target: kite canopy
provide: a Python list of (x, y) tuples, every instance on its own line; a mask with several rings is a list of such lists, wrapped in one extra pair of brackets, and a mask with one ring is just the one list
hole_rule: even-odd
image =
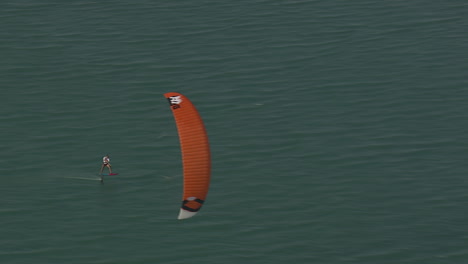
[(178, 219), (185, 219), (194, 216), (201, 208), (206, 198), (209, 188), (211, 164), (209, 144), (207, 134), (202, 120), (198, 112), (195, 107), (189, 99), (180, 93), (171, 92), (163, 95), (168, 99), (177, 126), (180, 142), (183, 166), (184, 182), (182, 204)]

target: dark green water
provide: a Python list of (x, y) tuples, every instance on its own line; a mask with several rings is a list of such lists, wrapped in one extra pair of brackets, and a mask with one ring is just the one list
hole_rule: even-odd
[[(435, 2), (419, 1), (194, 1), (74, 1), (5, 1), (0, 4), (0, 114), (0, 263), (39, 263), (168, 263), (225, 263), (329, 263), (400, 263), (451, 264), (468, 262), (467, 185), (467, 87), (468, 5), (462, 1)], [(195, 103), (205, 121), (211, 144), (213, 167), (211, 191), (203, 210), (192, 219), (176, 221), (182, 193), (182, 171), (178, 138), (174, 120), (163, 94), (172, 91), (183, 93)], [(96, 179), (102, 156), (109, 152), (117, 177), (106, 177), (104, 186)]]

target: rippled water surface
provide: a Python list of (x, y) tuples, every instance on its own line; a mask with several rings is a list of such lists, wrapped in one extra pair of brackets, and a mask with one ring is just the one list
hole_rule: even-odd
[[(201, 1), (193, 2), (161, 1), (82, 1), (74, 3), (26, 0), (1, 2), (0, 63), (0, 174), (0, 259), (2, 263), (135, 263), (237, 263), (393, 263), (464, 263), (468, 262), (466, 212), (467, 110), (467, 4), (460, 2), (394, 1), (378, 3), (374, 1)], [(178, 137), (174, 121), (163, 94), (172, 91), (183, 93), (197, 106), (209, 132), (213, 163), (211, 188), (206, 204), (196, 217), (182, 221), (176, 220), (181, 200), (183, 174)], [(109, 153), (118, 176), (106, 178), (101, 186), (98, 177), (102, 155)]]

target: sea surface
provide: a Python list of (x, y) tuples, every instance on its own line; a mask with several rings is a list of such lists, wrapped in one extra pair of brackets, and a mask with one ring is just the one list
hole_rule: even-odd
[[(5, 0), (0, 3), (0, 258), (1, 264), (285, 264), (414, 264), (468, 264), (468, 1), (289, 0), (189, 1), (118, 0), (114, 1)], [(208, 132), (212, 155), (212, 177), (210, 193), (202, 210), (192, 219), (176, 220), (181, 202), (183, 173), (179, 141), (173, 116), (164, 97), (165, 92), (179, 92), (190, 98), (201, 114)], [(109, 154), (116, 176), (105, 177), (101, 185), (98, 175), (103, 155)]]

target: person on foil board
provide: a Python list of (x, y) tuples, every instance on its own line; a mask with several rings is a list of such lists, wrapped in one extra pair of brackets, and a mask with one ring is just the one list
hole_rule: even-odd
[(109, 154), (108, 154), (103, 157), (102, 162), (103, 162), (101, 167), (100, 174), (102, 175), (104, 169), (106, 166), (109, 170), (109, 174), (112, 174), (112, 170), (110, 162), (110, 158)]

